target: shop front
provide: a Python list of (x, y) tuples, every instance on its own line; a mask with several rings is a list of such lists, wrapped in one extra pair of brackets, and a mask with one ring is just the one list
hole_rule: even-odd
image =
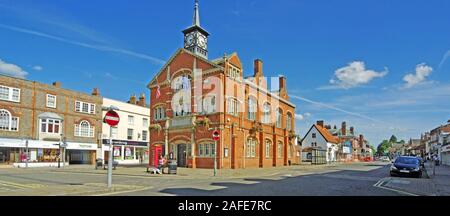
[(445, 145), (441, 147), (441, 158), (442, 164), (446, 165), (450, 165), (450, 145)]
[[(149, 162), (149, 156), (148, 143), (146, 142), (133, 141), (123, 140), (113, 140), (113, 159), (121, 164), (129, 165), (148, 164)], [(103, 139), (102, 152), (103, 155), (99, 158), (104, 160), (103, 161), (107, 160), (110, 152), (109, 139)]]
[(96, 159), (96, 156), (97, 144), (89, 143), (76, 143), (68, 142), (66, 153), (66, 159), (69, 163), (70, 164), (94, 164)]
[[(60, 166), (62, 162), (60, 156), (59, 158), (60, 152), (59, 142), (44, 141), (36, 140), (14, 139), (4, 138), (0, 138), (0, 163), (12, 165), (15, 167), (25, 167), (27, 160), (27, 151), (28, 153), (28, 167), (57, 167), (59, 162)], [(95, 153), (97, 146), (96, 144), (72, 143), (68, 142), (66, 154), (66, 166), (71, 163), (71, 159), (70, 154), (67, 153), (73, 150), (83, 151), (89, 154)]]

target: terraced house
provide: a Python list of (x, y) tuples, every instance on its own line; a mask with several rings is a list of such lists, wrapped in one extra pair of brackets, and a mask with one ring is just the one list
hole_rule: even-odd
[[(65, 161), (72, 164), (92, 164), (96, 158), (96, 151), (99, 145), (98, 137), (101, 132), (102, 120), (101, 111), (102, 100), (96, 88), (91, 95), (73, 91), (62, 88), (61, 83), (56, 82), (51, 85), (7, 76), (0, 74), (0, 163), (23, 167), (28, 157), (29, 166), (56, 166), (58, 161), (62, 159), (59, 155), (65, 155)], [(61, 149), (65, 149), (64, 154), (60, 154)]]
[[(157, 166), (159, 156), (168, 156), (177, 160), (179, 166), (195, 168), (213, 168), (216, 159), (218, 169), (234, 169), (252, 167), (261, 167), (284, 166), (294, 163), (298, 163), (299, 154), (295, 141), (295, 105), (289, 101), (286, 86), (286, 78), (282, 76), (268, 80), (280, 87), (273, 91), (268, 89), (268, 81), (263, 72), (263, 62), (258, 59), (254, 61), (254, 73), (249, 77), (244, 77), (243, 67), (239, 56), (235, 53), (212, 60), (208, 59), (208, 38), (209, 34), (200, 24), (198, 5), (196, 1), (192, 26), (183, 31), (184, 35), (184, 48), (179, 49), (167, 62), (151, 81), (148, 86), (151, 92), (150, 106), (151, 110), (150, 140), (151, 150), (151, 158), (150, 165)], [(220, 130), (220, 140), (216, 143), (212, 138), (212, 130)]]

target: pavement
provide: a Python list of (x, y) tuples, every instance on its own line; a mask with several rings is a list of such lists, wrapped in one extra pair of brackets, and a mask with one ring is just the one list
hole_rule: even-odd
[(434, 168), (433, 163), (429, 162), (425, 164), (425, 165), (429, 177), (433, 186), (434, 186), (436, 195), (441, 196), (450, 196), (450, 166), (445, 165), (435, 166)]

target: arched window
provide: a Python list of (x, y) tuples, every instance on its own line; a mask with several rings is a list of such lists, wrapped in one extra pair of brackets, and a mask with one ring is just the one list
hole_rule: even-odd
[(267, 139), (265, 145), (265, 155), (266, 159), (269, 159), (271, 154), (270, 148), (271, 150), (271, 144), (272, 144), (270, 140)]
[(276, 114), (276, 127), (281, 128), (282, 126), (282, 116), (283, 114), (281, 109), (279, 108), (278, 107)]
[(251, 158), (255, 158), (256, 156), (256, 143), (257, 143), (256, 139), (252, 138), (250, 138), (247, 140), (246, 147), (246, 157)]
[(286, 129), (290, 131), (291, 129), (292, 131), (292, 115), (291, 113), (287, 113), (286, 118)]
[(89, 122), (85, 120), (84, 120), (79, 123), (81, 124), (76, 124), (75, 127), (75, 136), (80, 137), (94, 137), (94, 129), (96, 129), (92, 126), (91, 126)]
[(263, 106), (262, 123), (266, 123), (267, 124), (271, 123), (270, 116), (271, 118), (271, 109), (270, 104), (266, 102), (266, 104), (265, 102)]
[(18, 117), (13, 117), (9, 111), (2, 109), (0, 111), (0, 130), (11, 131), (18, 131)]
[(255, 98), (251, 97), (249, 97), (248, 100), (248, 119), (251, 120), (256, 120), (257, 104), (257, 102)]
[(280, 140), (278, 143), (277, 150), (277, 156), (278, 158), (282, 158), (283, 156), (283, 151), (282, 153), (283, 149), (283, 144)]

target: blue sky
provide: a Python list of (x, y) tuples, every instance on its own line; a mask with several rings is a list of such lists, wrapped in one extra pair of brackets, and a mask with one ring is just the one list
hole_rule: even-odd
[[(214, 58), (236, 51), (243, 62), (245, 75), (252, 75), (253, 59), (260, 58), (264, 61), (265, 76), (285, 75), (291, 99), (297, 106), (297, 128), (302, 136), (316, 120), (324, 119), (326, 123), (339, 125), (343, 120), (365, 135), (375, 145), (392, 134), (404, 139), (419, 137), (420, 133), (446, 122), (450, 116), (450, 1), (444, 0), (423, 1), (359, 0), (330, 1), (316, 0), (216, 0), (212, 1), (200, 0), (200, 13), (202, 26), (210, 32), (209, 49), (210, 58)], [(28, 79), (49, 83), (58, 80), (62, 82), (64, 87), (89, 93), (93, 87), (99, 87), (103, 96), (126, 101), (131, 94), (149, 93), (145, 86), (168, 58), (183, 44), (182, 30), (191, 24), (194, 0), (149, 1), (145, 0), (123, 1), (111, 0), (71, 1), (42, 0), (38, 2), (29, 0), (0, 0), (0, 73), (15, 73)]]

